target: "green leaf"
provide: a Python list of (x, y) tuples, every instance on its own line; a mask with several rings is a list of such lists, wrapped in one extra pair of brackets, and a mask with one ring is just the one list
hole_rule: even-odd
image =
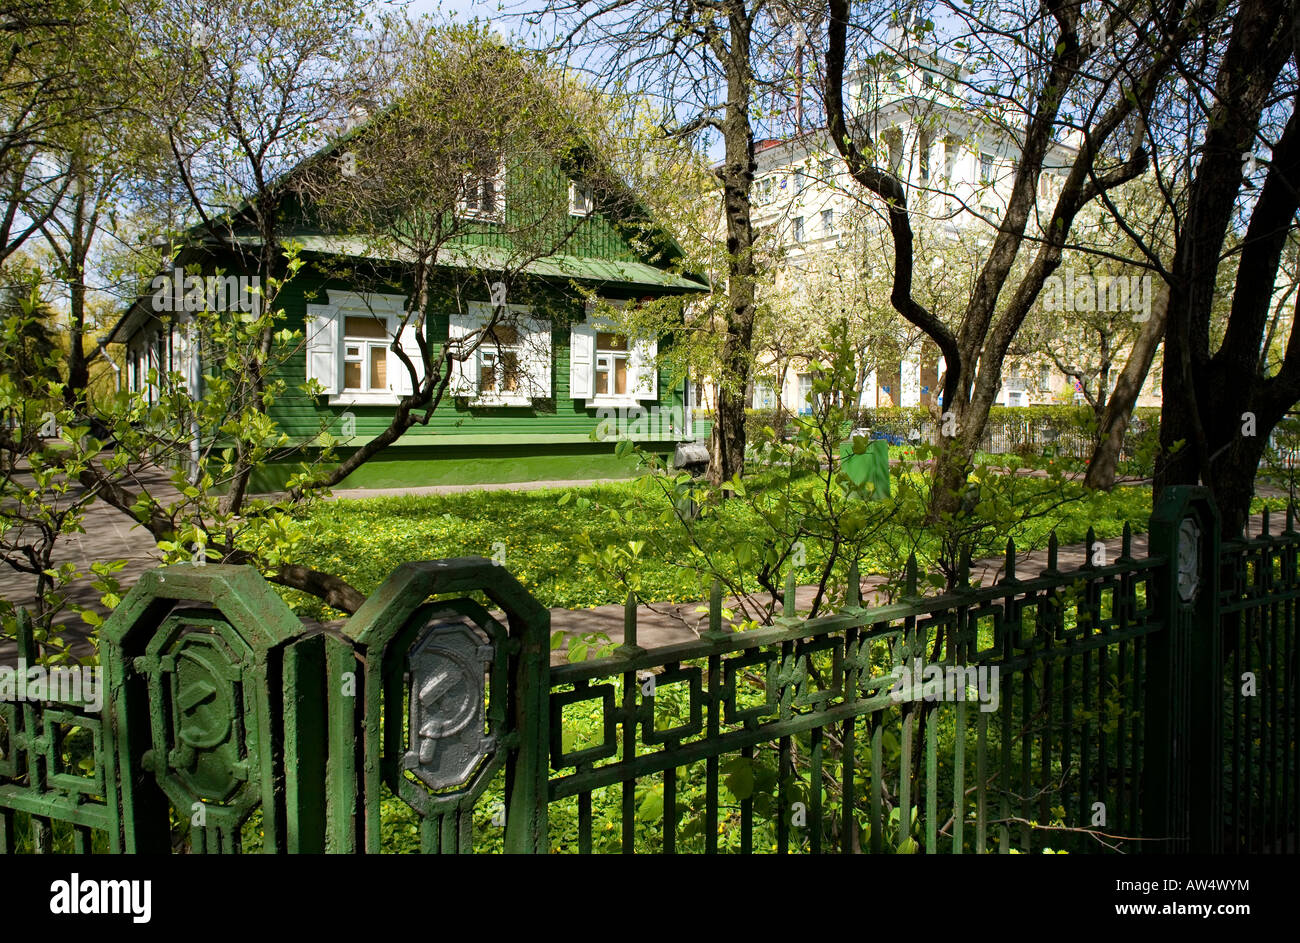
[(647, 824), (659, 821), (663, 816), (664, 802), (661, 787), (657, 787), (648, 792), (638, 807), (636, 815), (637, 820)]
[(738, 757), (732, 759), (721, 768), (725, 778), (725, 786), (739, 801), (752, 797), (755, 783), (754, 766), (752, 760), (744, 757)]

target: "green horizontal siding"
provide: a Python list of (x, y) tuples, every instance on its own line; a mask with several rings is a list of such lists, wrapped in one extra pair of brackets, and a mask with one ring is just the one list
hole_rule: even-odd
[[(585, 407), (585, 399), (571, 399), (569, 381), (569, 330), (571, 322), (585, 317), (582, 297), (543, 282), (512, 296), (511, 301), (534, 305), (535, 314), (553, 321), (553, 399), (536, 401), (529, 407), (470, 407), (465, 401), (446, 396), (426, 424), (411, 427), (391, 449), (409, 449), (437, 442), (446, 447), (510, 441), (543, 449), (556, 444), (589, 442), (599, 423), (597, 409)], [(339, 444), (359, 445), (385, 430), (392, 416), (391, 405), (330, 405), (328, 396), (309, 397), (302, 389), (306, 381), (306, 354), (302, 341), (277, 349), (278, 375), (287, 385), (270, 410), (280, 430), (298, 442), (312, 441), (324, 430), (341, 439), (345, 414), (355, 416), (355, 436)], [(373, 290), (368, 287), (302, 273), (285, 287), (276, 301), (286, 313), (284, 327), (303, 333), (307, 303), (325, 303), (329, 287), (344, 290)], [(659, 407), (666, 427), (671, 409), (673, 418), (685, 416), (682, 386), (670, 390), (668, 372), (659, 370), (659, 399), (640, 401), (648, 409)], [(447, 337), (451, 299), (433, 301), (427, 329), (431, 341)], [(654, 437), (671, 441), (686, 437), (680, 434)], [(664, 431), (651, 421), (648, 426), (658, 433)]]
[[(341, 488), (409, 488), (473, 484), (629, 478), (637, 474), (637, 461), (632, 457), (618, 457), (610, 444), (554, 444), (543, 450), (524, 444), (469, 445), (453, 448), (425, 445), (413, 448), (386, 450), (368, 462), (337, 486)], [(250, 487), (256, 494), (282, 490), (287, 480), (298, 468), (297, 463), (269, 463), (255, 473)], [(339, 457), (347, 457), (346, 448)]]

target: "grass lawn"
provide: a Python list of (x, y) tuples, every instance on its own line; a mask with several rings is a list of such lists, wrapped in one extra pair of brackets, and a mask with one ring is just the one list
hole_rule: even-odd
[[(699, 575), (668, 561), (685, 555), (686, 539), (665, 529), (648, 511), (641, 520), (634, 514), (621, 521), (578, 510), (573, 502), (560, 506), (563, 489), (524, 492), (489, 491), (437, 496), (390, 497), (323, 502), (302, 523), (302, 544), (296, 556), (300, 563), (340, 575), (364, 593), (372, 592), (395, 567), (405, 561), (472, 555), (490, 557), (504, 551), (505, 566), (546, 605), (577, 609), (622, 601), (625, 590), (579, 562), (578, 532), (586, 528), (600, 544), (621, 544), (644, 539), (652, 528), (659, 550), (678, 551), (657, 556), (643, 555), (643, 597), (657, 601), (681, 601), (702, 598)], [(1054, 526), (1063, 545), (1083, 539), (1090, 525), (1099, 537), (1118, 537), (1126, 521), (1138, 532), (1145, 531), (1150, 509), (1150, 489), (1143, 487), (1120, 487), (1109, 493), (1087, 493), (1079, 486), (1066, 483), (1076, 499), (1046, 517), (1023, 523), (1014, 535), (1021, 550), (1044, 546)], [(600, 506), (620, 506), (636, 496), (637, 481), (587, 487), (573, 492)], [(319, 604), (294, 594), (290, 599), (303, 614), (322, 616)], [(887, 573), (886, 558), (872, 559), (869, 553), (863, 570)], [(731, 502), (723, 513), (753, 518), (752, 512), (740, 502)], [(889, 524), (889, 545), (908, 542), (902, 527)], [(1045, 483), (1023, 481), (1018, 488), (1050, 487)], [(711, 528), (706, 524), (701, 530), (707, 544)], [(990, 545), (986, 552), (995, 553), (1001, 548)]]

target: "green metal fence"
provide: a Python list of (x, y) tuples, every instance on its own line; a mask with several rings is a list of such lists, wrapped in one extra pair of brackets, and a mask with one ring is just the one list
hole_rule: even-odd
[[(106, 687), (102, 714), (69, 703), (0, 702), (0, 848), (7, 851), (377, 852), (381, 851), (790, 852), (1293, 851), (1297, 824), (1295, 611), (1300, 540), (1289, 513), (1282, 533), (1218, 545), (1218, 519), (1206, 491), (1172, 488), (1152, 519), (1149, 553), (1134, 559), (1127, 535), (1118, 559), (1061, 572), (1052, 546), (1046, 571), (1020, 574), (1011, 545), (999, 584), (930, 598), (909, 594), (894, 605), (864, 609), (852, 598), (841, 613), (809, 620), (788, 609), (773, 627), (725, 632), (718, 597), (701, 639), (649, 651), (637, 646), (635, 606), (628, 606), (624, 644), (606, 659), (550, 667), (550, 615), (503, 569), (478, 558), (403, 565), (338, 631), (304, 627), (252, 569), (180, 565), (147, 573), (108, 620), (100, 637)], [(36, 649), (25, 632), (19, 655), (33, 663)]]

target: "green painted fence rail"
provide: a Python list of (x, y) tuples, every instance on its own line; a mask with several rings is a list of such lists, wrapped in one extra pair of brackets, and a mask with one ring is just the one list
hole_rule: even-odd
[[(1043, 573), (1021, 573), (1011, 544), (997, 585), (917, 597), (914, 565), (902, 598), (889, 606), (863, 607), (852, 591), (840, 613), (808, 620), (788, 608), (772, 627), (725, 631), (720, 593), (714, 592), (708, 629), (691, 642), (646, 650), (637, 645), (636, 607), (629, 598), (623, 644), (606, 658), (550, 667), (550, 615), (506, 570), (478, 557), (405, 564), (337, 630), (303, 625), (256, 572), (239, 566), (175, 566), (144, 575), (102, 628), (103, 711), (74, 703), (0, 702), (0, 851), (373, 852), (385, 851), (914, 853), (1294, 851), (1300, 815), (1296, 744), (1296, 615), (1300, 537), (1289, 512), (1278, 534), (1266, 515), (1262, 536), (1219, 544), (1217, 513), (1204, 489), (1169, 489), (1151, 521), (1149, 553), (1133, 558), (1127, 531), (1118, 558), (1060, 571), (1053, 541)], [(34, 665), (38, 649), (24, 626), (18, 654)]]

